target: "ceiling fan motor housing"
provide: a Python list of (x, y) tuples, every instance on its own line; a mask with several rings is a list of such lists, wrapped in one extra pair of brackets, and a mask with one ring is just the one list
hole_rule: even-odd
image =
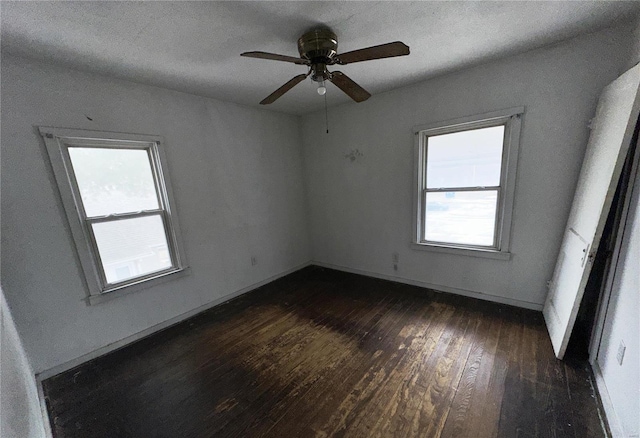
[(332, 58), (337, 54), (338, 44), (337, 37), (333, 32), (328, 29), (317, 29), (306, 33), (299, 38), (298, 43), (298, 49), (301, 57), (310, 61), (312, 65), (312, 79), (318, 82), (329, 79), (330, 74), (326, 68), (326, 64), (332, 64)]

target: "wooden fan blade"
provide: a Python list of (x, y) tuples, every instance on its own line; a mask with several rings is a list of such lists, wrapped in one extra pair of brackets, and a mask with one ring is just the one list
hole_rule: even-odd
[(330, 80), (333, 83), (356, 102), (361, 102), (367, 100), (371, 95), (365, 90), (347, 76), (339, 71), (332, 72)]
[(309, 61), (305, 59), (282, 55), (258, 51), (254, 51), (250, 52), (246, 52), (241, 54), (241, 56), (248, 57), (256, 58), (273, 60), (289, 62), (302, 65), (308, 65)]
[(357, 50), (337, 55), (336, 58), (337, 59), (336, 63), (342, 65), (351, 63), (384, 58), (409, 55), (410, 51), (409, 47), (400, 41), (394, 42)]
[(271, 94), (260, 102), (261, 106), (262, 105), (270, 104), (274, 102), (284, 94), (306, 78), (309, 74), (302, 74), (297, 76), (296, 76), (290, 80)]

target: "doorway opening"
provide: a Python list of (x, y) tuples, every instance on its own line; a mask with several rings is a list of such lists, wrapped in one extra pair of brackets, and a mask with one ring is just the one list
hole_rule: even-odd
[(602, 329), (610, 296), (612, 281), (610, 277), (615, 269), (616, 258), (616, 244), (623, 230), (624, 221), (628, 208), (629, 197), (638, 169), (638, 140), (640, 128), (640, 118), (639, 116), (629, 150), (627, 154), (600, 242), (589, 277), (567, 349), (567, 355), (572, 359), (583, 361), (595, 359), (602, 335)]

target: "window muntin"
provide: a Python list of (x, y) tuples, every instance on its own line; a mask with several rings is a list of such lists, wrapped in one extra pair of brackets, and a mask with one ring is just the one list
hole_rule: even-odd
[(173, 213), (169, 205), (170, 192), (162, 168), (159, 138), (139, 135), (116, 134), (41, 128), (54, 169), (83, 269), (88, 281), (90, 296), (114, 291), (183, 270), (182, 262), (178, 249), (178, 236)]
[(504, 253), (504, 257), (508, 257), (509, 233), (514, 190), (520, 119), (523, 107), (482, 115), (416, 129), (417, 143), (417, 183), (415, 234), (415, 248), (453, 251), (466, 250), (484, 253)]

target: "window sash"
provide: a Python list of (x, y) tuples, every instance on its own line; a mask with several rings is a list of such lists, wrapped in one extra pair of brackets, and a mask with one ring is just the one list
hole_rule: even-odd
[(72, 161), (70, 156), (69, 149), (74, 147), (83, 148), (112, 149), (127, 149), (146, 150), (149, 162), (157, 201), (160, 210), (165, 210), (167, 203), (162, 194), (162, 187), (159, 175), (159, 167), (155, 160), (160, 158), (154, 154), (154, 150), (157, 150), (157, 143), (137, 144), (132, 144), (121, 142), (108, 143), (103, 145), (96, 141), (88, 142), (85, 144), (79, 142), (79, 139), (73, 139), (68, 144), (66, 138), (64, 142), (66, 147), (61, 148), (64, 160), (67, 165), (67, 175), (72, 188), (78, 212), (83, 221), (89, 218), (96, 218), (125, 215), (133, 213), (137, 213), (144, 210), (98, 216), (91, 216), (87, 215)]
[[(88, 237), (90, 248), (96, 262), (98, 274), (102, 285), (106, 288), (105, 292), (110, 291), (115, 288), (121, 288), (131, 284), (138, 283), (157, 276), (176, 271), (178, 265), (176, 248), (173, 239), (171, 239), (171, 231), (168, 227), (168, 224), (166, 211), (157, 209), (135, 213), (128, 213), (95, 218), (88, 218), (84, 220), (83, 227), (85, 233)], [(119, 282), (109, 283), (106, 277), (105, 266), (99, 249), (93, 228), (93, 224), (102, 223), (118, 222), (122, 220), (148, 217), (157, 215), (161, 219), (169, 253), (171, 263), (170, 267), (127, 279)]]
[[(423, 188), (429, 188), (427, 178), (427, 174), (429, 151), (429, 138), (444, 135), (477, 130), (501, 126), (504, 126), (502, 144), (502, 148), (500, 168), (500, 174), (498, 178), (500, 185), (504, 185), (503, 176), (505, 173), (505, 162), (509, 152), (505, 148), (509, 134), (509, 124), (510, 118), (507, 119), (491, 120), (479, 121), (472, 124), (467, 124), (459, 126), (452, 126), (431, 130), (427, 133), (423, 131), (424, 139), (424, 160), (421, 164), (423, 167), (422, 174), (423, 178), (422, 185)], [(434, 186), (429, 189), (437, 189)]]
[[(500, 221), (502, 201), (502, 191), (500, 186), (494, 186), (490, 187), (473, 187), (453, 188), (423, 189), (421, 202), (422, 208), (421, 213), (422, 219), (421, 218), (420, 243), (466, 248), (490, 249), (499, 250), (500, 237)], [(496, 209), (494, 219), (494, 224), (493, 243), (490, 245), (482, 245), (431, 240), (426, 239), (426, 216), (427, 194), (430, 193), (456, 192), (485, 192), (497, 192)]]
[[(502, 188), (505, 183), (507, 160), (509, 154), (507, 141), (511, 134), (509, 125), (512, 117), (504, 117), (499, 119), (481, 120), (476, 122), (450, 126), (423, 131), (419, 133), (422, 137), (422, 159), (420, 163), (421, 169), (421, 188), (424, 189), (428, 188), (427, 179), (427, 167), (429, 151), (429, 138), (435, 136), (449, 134), (499, 126), (504, 126), (499, 182)], [(438, 189), (442, 190), (445, 188), (435, 188), (433, 187), (428, 190)], [(459, 188), (466, 188), (462, 186)]]

